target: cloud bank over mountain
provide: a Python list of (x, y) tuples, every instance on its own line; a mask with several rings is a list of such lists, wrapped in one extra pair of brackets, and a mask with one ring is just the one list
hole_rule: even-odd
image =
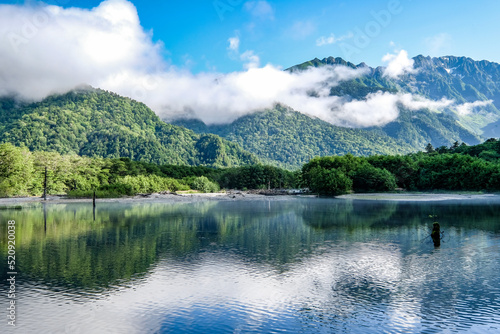
[[(194, 74), (186, 70), (169, 66), (163, 56), (164, 50), (162, 43), (153, 41), (151, 32), (145, 31), (141, 25), (135, 5), (125, 0), (108, 0), (91, 10), (73, 8), (67, 9), (42, 4), (20, 6), (0, 5), (0, 95), (13, 95), (30, 100), (39, 100), (51, 94), (65, 92), (83, 84), (88, 84), (124, 95), (145, 103), (161, 116), (167, 118), (196, 117), (208, 124), (230, 122), (243, 115), (271, 107), (277, 103), (285, 104), (303, 113), (320, 118), (333, 124), (351, 127), (366, 127), (386, 124), (398, 118), (400, 106), (413, 110), (424, 108), (438, 110), (455, 105), (453, 100), (432, 101), (410, 94), (374, 93), (359, 101), (330, 95), (330, 86), (365, 75), (368, 68), (354, 69), (342, 66), (328, 66), (293, 72), (284, 71), (280, 68), (269, 64), (261, 67), (258, 55), (252, 49), (239, 53), (240, 41), (238, 37), (229, 38), (227, 48), (230, 52), (238, 53), (243, 68), (240, 72), (226, 73), (208, 72)], [(398, 54), (385, 56), (383, 60), (388, 62), (385, 74), (391, 78), (414, 72), (413, 63), (404, 50)], [(258, 2), (253, 2), (253, 11), (272, 13)], [(466, 113), (477, 105), (461, 105), (462, 112)]]

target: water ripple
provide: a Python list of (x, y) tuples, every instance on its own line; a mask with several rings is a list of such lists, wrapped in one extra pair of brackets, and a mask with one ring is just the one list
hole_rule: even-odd
[[(78, 236), (68, 232), (70, 242), (60, 236), (49, 242), (44, 239), (25, 244), (25, 260), (33, 254), (32, 274), (19, 277), (19, 333), (346, 333), (473, 333), (498, 332), (500, 327), (500, 238), (494, 233), (475, 228), (442, 224), (447, 235), (439, 249), (428, 239), (428, 226), (421, 222), (421, 212), (406, 226), (384, 223), (398, 210), (397, 206), (375, 208), (358, 221), (351, 204), (345, 204), (348, 214), (343, 215), (338, 201), (326, 201), (324, 212), (307, 202), (304, 209), (297, 204), (277, 203), (267, 206), (245, 206), (242, 213), (231, 213), (236, 208), (213, 204), (172, 208), (164, 205), (144, 208), (142, 215), (132, 215), (129, 220), (121, 216), (109, 227), (95, 225), (91, 231), (79, 225)], [(59, 257), (61, 261), (43, 262), (51, 270), (44, 271), (36, 256), (39, 249)], [(340, 219), (346, 218), (346, 225), (332, 224), (332, 215)], [(72, 272), (69, 263), (75, 266), (82, 261), (81, 269)], [(148, 219), (156, 209), (160, 213)], [(78, 262), (70, 256), (75, 251)], [(2, 307), (6, 296), (0, 296)], [(73, 273), (80, 274), (72, 281)], [(411, 214), (403, 210), (401, 216)], [(146, 222), (136, 223), (142, 217)]]

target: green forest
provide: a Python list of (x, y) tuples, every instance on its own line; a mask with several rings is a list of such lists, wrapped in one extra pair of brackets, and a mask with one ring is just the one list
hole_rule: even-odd
[(40, 196), (44, 193), (45, 181), (47, 194), (56, 195), (68, 195), (72, 197), (91, 197), (95, 190), (97, 197), (118, 197), (124, 195), (131, 195), (167, 191), (171, 192), (193, 190), (204, 192), (216, 192), (223, 188), (230, 189), (293, 188), (297, 179), (296, 173), (275, 167), (257, 164), (238, 167), (219, 168), (219, 169), (204, 166), (162, 165), (132, 160), (128, 158), (93, 158), (74, 155), (62, 155), (56, 152), (30, 151), (25, 147), (18, 147), (6, 142), (6, 144), (0, 144), (0, 197)]
[(349, 154), (344, 156), (314, 158), (301, 168), (302, 185), (308, 187), (311, 191), (327, 195), (337, 195), (352, 192), (376, 192), (393, 191), (399, 189), (414, 191), (432, 191), (436, 190), (455, 191), (483, 191), (494, 192), (500, 190), (500, 142), (496, 139), (490, 139), (480, 145), (470, 146), (456, 142), (450, 147), (441, 146), (435, 149), (428, 143), (425, 152), (421, 152), (404, 155), (377, 155), (366, 157), (355, 157)]
[(142, 103), (118, 95), (114, 93), (90, 87), (86, 87), (61, 95), (50, 96), (39, 102), (29, 103), (6, 97), (0, 98), (0, 143), (11, 143), (17, 146), (24, 146), (33, 151), (55, 152), (66, 155), (76, 154), (82, 156), (108, 158), (116, 158), (127, 157), (132, 160), (163, 164), (190, 165), (204, 165), (214, 167), (230, 167), (258, 163), (258, 159), (252, 154), (245, 151), (238, 145), (212, 134), (200, 135), (184, 128), (163, 122), (152, 110)]
[(308, 188), (313, 193), (332, 196), (353, 192), (380, 192), (400, 190), (421, 191), (443, 190), (448, 191), (481, 191), (494, 192), (500, 190), (500, 140), (490, 139), (482, 144), (473, 146), (456, 143), (449, 147), (443, 146), (435, 148), (429, 143), (423, 152), (404, 155), (374, 155), (366, 157), (356, 157), (352, 155), (317, 157), (304, 164), (301, 169), (292, 171), (268, 165), (256, 164), (237, 167), (216, 168), (205, 166), (193, 166), (151, 163), (123, 158), (93, 158), (55, 152), (33, 151), (8, 143), (0, 144), (0, 197), (42, 196), (46, 184), (47, 194), (75, 197), (91, 197), (95, 190), (97, 197), (112, 197), (168, 191), (172, 192), (193, 190), (203, 192), (216, 192), (222, 189)]

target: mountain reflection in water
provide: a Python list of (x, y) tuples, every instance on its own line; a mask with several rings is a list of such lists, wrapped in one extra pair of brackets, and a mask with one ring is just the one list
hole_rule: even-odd
[[(500, 328), (500, 306), (499, 203), (481, 202), (395, 202), (292, 198), (288, 200), (212, 201), (192, 203), (98, 203), (94, 222), (91, 204), (46, 204), (46, 230), (43, 206), (28, 205), (21, 210), (0, 210), (2, 225), (10, 218), (17, 221), (16, 245), (18, 264), (18, 329), (24, 333), (78, 332), (107, 333), (164, 332), (168, 333), (299, 332), (386, 332), (493, 331)], [(445, 234), (439, 249), (434, 247), (430, 234), (433, 221), (438, 221)], [(7, 237), (2, 233), (0, 257), (6, 259)], [(6, 270), (1, 270), (2, 292), (6, 287)], [(3, 294), (0, 298), (2, 310), (8, 299)]]

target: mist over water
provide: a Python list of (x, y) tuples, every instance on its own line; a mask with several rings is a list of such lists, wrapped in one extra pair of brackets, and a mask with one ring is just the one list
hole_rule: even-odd
[[(15, 219), (17, 224), (18, 288), (18, 332), (29, 333), (79, 332), (106, 333), (207, 333), (271, 333), (283, 331), (309, 333), (346, 332), (350, 333), (397, 332), (493, 332), (500, 328), (500, 278), (497, 273), (500, 262), (500, 207), (497, 202), (394, 202), (296, 198), (298, 199), (184, 203), (98, 203), (94, 222), (91, 204), (47, 204), (45, 217), (42, 205), (27, 205), (20, 211), (0, 210), (1, 228), (5, 219)], [(438, 221), (444, 233), (440, 248), (435, 248), (429, 236), (433, 221)], [(1, 258), (6, 256), (6, 239), (2, 232), (0, 242)], [(1, 270), (2, 292), (6, 286), (6, 271)], [(0, 297), (1, 309), (6, 305), (6, 295)]]

